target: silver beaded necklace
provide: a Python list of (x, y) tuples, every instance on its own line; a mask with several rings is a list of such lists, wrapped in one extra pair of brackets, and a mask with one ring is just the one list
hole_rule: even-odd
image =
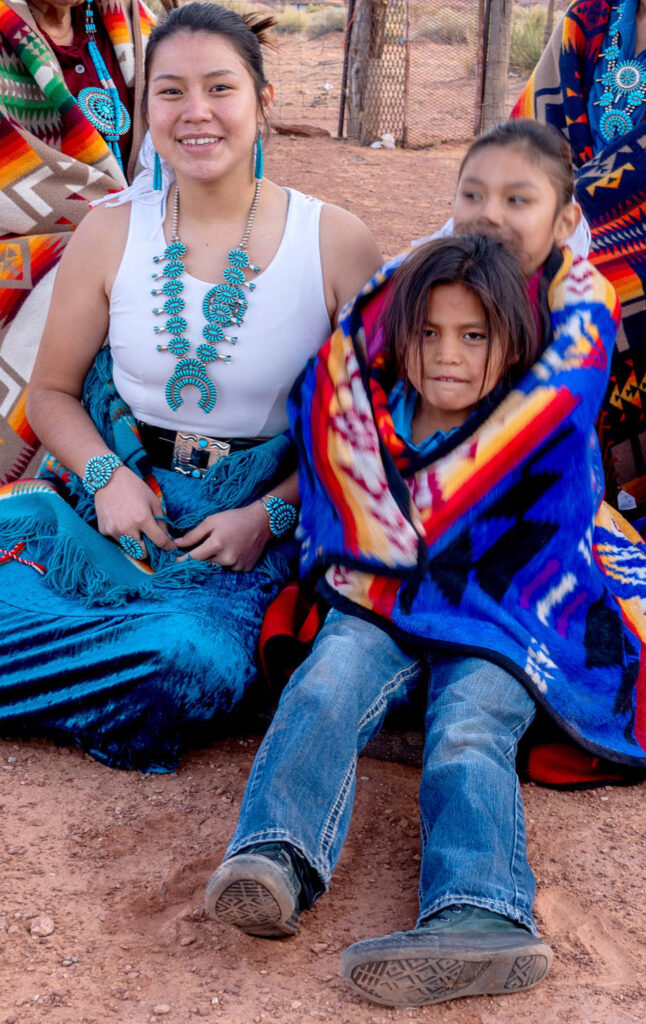
[(257, 178), (253, 198), (245, 231), (239, 246), (228, 252), (228, 263), (223, 272), (224, 282), (209, 289), (203, 301), (202, 309), (206, 322), (202, 330), (203, 342), (197, 346), (195, 355), (189, 356), (190, 342), (183, 336), (188, 325), (183, 313), (186, 304), (181, 295), (184, 285), (181, 278), (185, 271), (186, 245), (180, 241), (178, 232), (180, 204), (179, 187), (175, 187), (172, 223), (172, 237), (163, 254), (152, 258), (156, 264), (165, 262), (164, 269), (152, 275), (153, 279), (167, 278), (162, 287), (151, 291), (152, 296), (161, 295), (166, 296), (163, 306), (153, 309), (155, 315), (166, 314), (168, 318), (164, 326), (154, 326), (155, 334), (168, 333), (173, 336), (168, 345), (156, 345), (158, 352), (169, 352), (179, 359), (165, 387), (165, 397), (172, 410), (177, 411), (183, 403), (181, 392), (184, 387), (191, 386), (197, 387), (201, 394), (198, 404), (205, 414), (211, 413), (217, 398), (216, 386), (207, 373), (207, 365), (217, 360), (231, 362), (230, 354), (221, 354), (215, 346), (221, 343), (236, 344), (237, 338), (225, 334), (225, 328), (241, 326), (247, 309), (247, 298), (243, 289), (254, 290), (255, 284), (244, 277), (246, 269), (258, 275), (260, 268), (251, 264), (246, 250), (259, 201), (262, 181)]

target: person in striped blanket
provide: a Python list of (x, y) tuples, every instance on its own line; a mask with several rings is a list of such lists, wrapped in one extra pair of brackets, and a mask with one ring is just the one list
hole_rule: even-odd
[(646, 0), (573, 0), (557, 25), (510, 117), (530, 118), (553, 127), (569, 145), (574, 166), (575, 193), (592, 232), (591, 261), (612, 283), (621, 302), (622, 321), (613, 357), (607, 394), (601, 409), (598, 424), (609, 501), (636, 521), (646, 516), (646, 416), (643, 397), (646, 374), (646, 92)]
[[(144, 50), (155, 19), (141, 0), (0, 0), (0, 485), (35, 473), (44, 454), (25, 413), (27, 389), (49, 307), (55, 274), (64, 249), (93, 201), (124, 188), (133, 178), (145, 129), (142, 103)], [(118, 133), (114, 128), (118, 106)]]

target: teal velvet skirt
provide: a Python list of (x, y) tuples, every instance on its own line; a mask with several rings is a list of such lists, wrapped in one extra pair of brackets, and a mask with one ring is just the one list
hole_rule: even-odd
[[(30, 494), (26, 484), (10, 485), (0, 504), (0, 548), (8, 550), (19, 540), (27, 541), (19, 557), (44, 565), (45, 575), (11, 558), (0, 563), (0, 733), (7, 735), (48, 735), (79, 746), (108, 766), (161, 772), (175, 770), (185, 746), (204, 741), (238, 705), (258, 676), (256, 647), (265, 610), (289, 574), (295, 542), (271, 547), (254, 572), (235, 573), (198, 562), (175, 574), (167, 568), (156, 576), (137, 569), (113, 542), (102, 537), (56, 494)], [(154, 472), (163, 492), (170, 529), (189, 515), (193, 521), (214, 511), (213, 487), (208, 494), (202, 482), (161, 470)]]

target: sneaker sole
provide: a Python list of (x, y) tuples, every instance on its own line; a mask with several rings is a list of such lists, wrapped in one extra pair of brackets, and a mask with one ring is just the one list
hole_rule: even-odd
[(207, 887), (205, 902), (207, 914), (226, 924), (234, 926), (251, 935), (262, 937), (282, 937), (293, 935), (298, 929), (298, 914), (294, 897), (279, 867), (274, 865), (268, 858), (251, 854), (239, 854), (227, 861), (213, 874)]
[(355, 990), (378, 1004), (395, 1007), (410, 1007), (427, 1005), (461, 997), (490, 994), (511, 994), (533, 987), (545, 977), (553, 960), (552, 949), (538, 941), (533, 948), (530, 944), (522, 950), (516, 949), (491, 953), (473, 952), (437, 950), (424, 955), (412, 955), (403, 949), (386, 955), (384, 950), (375, 950), (373, 955), (350, 948), (343, 953), (341, 959), (341, 974)]

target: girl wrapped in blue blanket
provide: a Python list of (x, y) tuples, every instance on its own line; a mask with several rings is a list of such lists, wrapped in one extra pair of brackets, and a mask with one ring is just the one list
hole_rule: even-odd
[(206, 891), (208, 913), (255, 936), (287, 936), (298, 930), (299, 916), (327, 890), (349, 827), (359, 753), (380, 729), (387, 712), (420, 687), (426, 696), (425, 743), (420, 792), (422, 850), (418, 918), (414, 929), (354, 943), (342, 955), (342, 973), (351, 986), (375, 1002), (393, 1006), (422, 1005), (474, 994), (514, 993), (538, 983), (551, 967), (552, 950), (538, 938), (532, 911), (536, 883), (527, 860), (522, 802), (515, 764), (517, 746), (541, 704), (585, 748), (624, 763), (645, 766), (635, 693), (644, 668), (639, 572), (621, 572), (631, 559), (644, 570), (644, 553), (626, 543), (612, 518), (598, 526), (602, 476), (593, 424), (604, 394), (619, 316), (614, 291), (588, 263), (558, 249), (577, 224), (568, 153), (538, 125), (527, 132), (519, 121), (475, 142), (462, 165), (455, 208), (456, 230), (478, 232), (432, 242), (386, 267), (361, 294), (292, 392), (290, 419), (299, 448), (302, 552), (301, 568), (333, 606), (306, 662), (293, 675), (254, 763), (234, 836)]

